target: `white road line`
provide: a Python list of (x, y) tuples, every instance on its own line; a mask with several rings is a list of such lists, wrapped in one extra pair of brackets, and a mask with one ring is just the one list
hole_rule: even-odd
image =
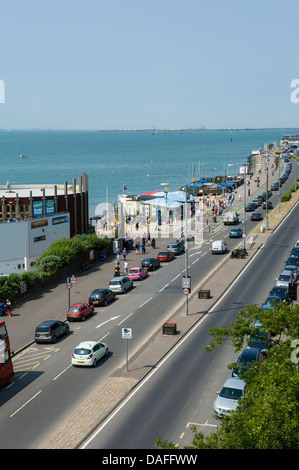
[(177, 279), (177, 278), (181, 276), (181, 274), (178, 274), (176, 277), (171, 280), (171, 282), (172, 282)]
[(71, 363), (70, 365), (58, 374), (53, 380), (54, 381), (58, 378), (67, 370), (73, 365)]
[(196, 260), (191, 263), (194, 264), (201, 258), (197, 258)]
[(118, 327), (120, 325), (125, 321), (132, 315), (133, 315), (134, 312), (132, 312), (127, 316), (122, 320), (122, 321), (117, 324)]
[(169, 287), (169, 284), (167, 284), (159, 290), (159, 292), (163, 291), (168, 285)]
[(151, 297), (148, 299), (143, 303), (138, 307), (140, 308), (144, 306), (144, 305), (152, 299), (152, 297)]
[(11, 415), (9, 416), (12, 417), (23, 408), (37, 396), (43, 391), (41, 390), (38, 392), (31, 398), (18, 409)]

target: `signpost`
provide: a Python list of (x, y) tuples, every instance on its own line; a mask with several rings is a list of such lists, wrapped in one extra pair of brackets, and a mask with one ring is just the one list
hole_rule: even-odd
[(72, 285), (71, 278), (67, 278), (66, 288), (68, 289), (68, 307), (70, 310), (70, 290), (72, 287)]
[(126, 341), (126, 368), (128, 372), (128, 340), (131, 340), (132, 338), (132, 328), (131, 328), (126, 327), (122, 328), (122, 339), (125, 339)]

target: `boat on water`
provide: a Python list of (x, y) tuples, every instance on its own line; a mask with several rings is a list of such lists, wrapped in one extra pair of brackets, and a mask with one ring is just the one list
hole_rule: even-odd
[(18, 157), (21, 158), (27, 158), (27, 156), (22, 154)]

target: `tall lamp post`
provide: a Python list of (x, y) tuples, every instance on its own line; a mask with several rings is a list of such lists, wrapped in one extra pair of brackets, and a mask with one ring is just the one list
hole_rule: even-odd
[(166, 204), (165, 211), (165, 222), (167, 225), (167, 203), (168, 189), (169, 183), (161, 183), (161, 186), (165, 186), (164, 188), (165, 200)]

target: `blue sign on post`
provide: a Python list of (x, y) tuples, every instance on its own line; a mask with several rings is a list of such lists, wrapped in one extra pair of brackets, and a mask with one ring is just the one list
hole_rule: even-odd
[(53, 215), (55, 213), (54, 200), (47, 200), (45, 201), (46, 209), (46, 215)]

